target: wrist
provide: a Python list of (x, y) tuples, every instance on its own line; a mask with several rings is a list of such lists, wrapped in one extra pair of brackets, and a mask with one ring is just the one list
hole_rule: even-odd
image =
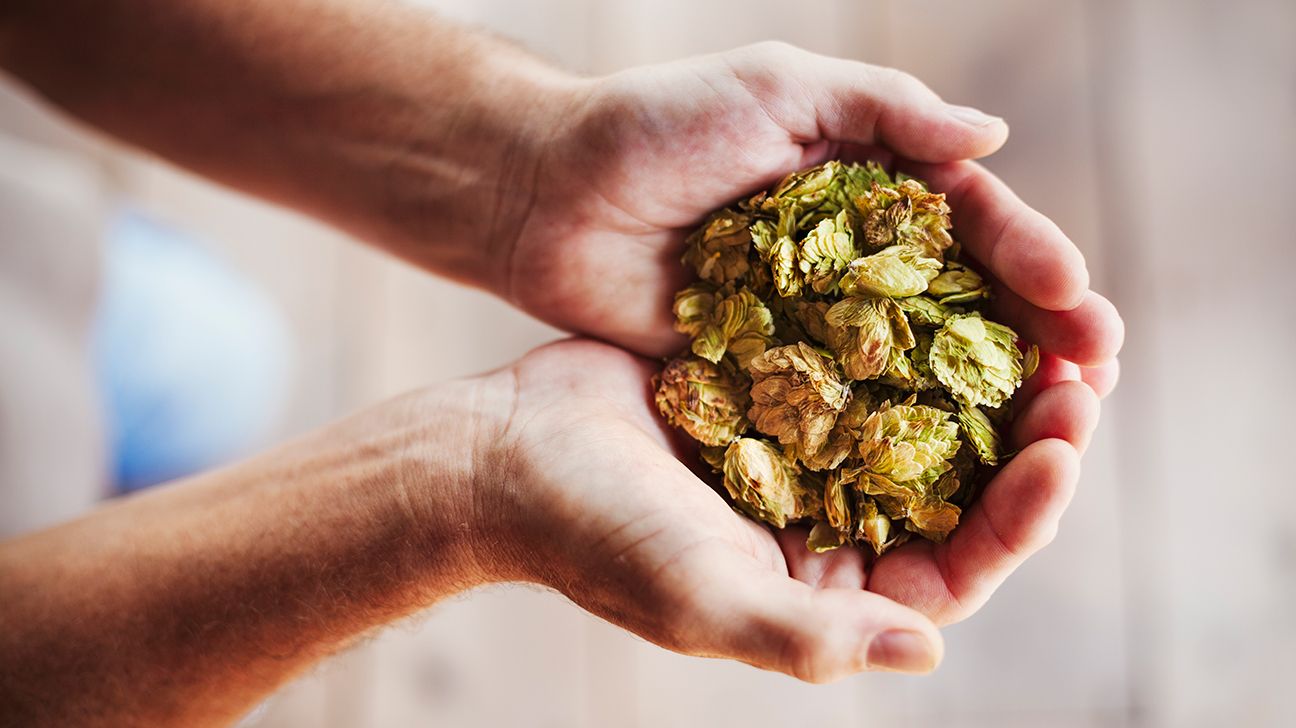
[[(497, 293), (505, 293), (508, 255), (527, 218), (535, 196), (538, 171), (565, 109), (577, 101), (584, 81), (546, 65), (521, 51), (488, 38), (473, 38), (457, 64), (453, 86), (444, 81), (426, 84), (416, 102), (423, 110), (413, 124), (400, 153), (383, 171), (382, 187), (383, 201), (376, 211), (390, 228), (391, 251), (421, 266), (465, 283)], [(439, 89), (453, 88), (451, 97), (440, 97)]]
[(467, 380), (463, 384), (471, 389), (471, 417), (467, 420), (471, 443), (471, 472), (466, 485), (460, 492), (462, 499), (461, 529), (474, 572), (481, 583), (530, 580), (530, 550), (523, 541), (524, 528), (519, 527), (525, 515), (534, 505), (526, 502), (531, 492), (526, 486), (526, 467), (512, 432), (519, 399), (518, 380), (514, 365)]
[(496, 373), (442, 384), (411, 395), (414, 432), (400, 452), (401, 489), (409, 495), (409, 528), (419, 553), (417, 559), (432, 580), (444, 580), (455, 592), (509, 578), (512, 558), (504, 533), (498, 530), (501, 489), (513, 487), (505, 472), (507, 460), (502, 441), (515, 402), (511, 376), (506, 373)]
[(502, 430), (511, 405), (511, 391), (495, 385), (486, 377), (444, 383), (402, 395), (330, 426), (270, 459), (277, 472), (287, 473), (292, 483), (302, 483), (314, 500), (325, 498), (337, 504), (338, 513), (350, 514), (331, 530), (333, 543), (349, 542), (347, 563), (382, 562), (387, 586), (373, 585), (380, 589), (396, 589), (388, 595), (389, 602), (418, 609), (440, 598), (496, 580), (496, 557), (481, 536), (482, 476), (495, 452), (491, 442)]

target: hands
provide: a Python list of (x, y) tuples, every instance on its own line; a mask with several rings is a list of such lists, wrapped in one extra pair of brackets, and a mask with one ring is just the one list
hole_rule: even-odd
[(648, 380), (658, 365), (612, 347), (574, 339), (538, 349), (507, 370), (482, 381), (495, 392), (481, 401), (504, 402), (502, 391), (515, 392), (510, 415), (484, 420), (501, 423), (477, 439), (490, 444), (478, 457), (472, 533), (488, 580), (530, 580), (555, 588), (586, 609), (667, 648), (688, 654), (732, 658), (815, 682), (828, 681), (869, 668), (925, 673), (939, 662), (943, 647), (936, 626), (961, 620), (975, 611), (1014, 568), (1051, 539), (1077, 479), (1079, 458), (1098, 419), (1097, 396), (1085, 384), (1065, 380), (1065, 367), (1050, 357), (1020, 395), (1022, 408), (1013, 437), (1021, 452), (997, 476), (945, 545), (916, 540), (866, 565), (862, 552), (852, 547), (818, 555), (805, 548), (805, 530), (774, 533), (737, 513), (678, 459), (691, 454), (655, 412)]
[(943, 650), (936, 627), (969, 616), (1025, 557), (1049, 540), (1074, 486), (1078, 459), (1097, 420), (1097, 396), (1062, 361), (1050, 356), (1018, 395), (1024, 406), (1013, 437), (1022, 452), (1003, 469), (943, 545), (914, 540), (867, 565), (858, 548), (815, 554), (804, 548), (805, 532), (772, 532), (740, 515), (680, 461), (686, 453), (655, 412), (648, 381), (657, 364), (604, 344), (575, 339), (541, 348), (502, 372), (405, 395), (254, 459), (113, 504), (80, 520), (0, 545), (0, 590), (21, 598), (0, 601), (0, 621), (16, 626), (0, 635), (0, 694), (30, 724), (116, 724), (131, 720), (199, 725), (229, 722), (307, 666), (371, 630), (474, 586), (497, 581), (532, 581), (557, 589), (590, 611), (679, 653), (736, 659), (811, 681), (829, 681), (867, 668), (922, 672), (934, 668)]
[(995, 177), (968, 159), (995, 151), (1007, 137), (1003, 122), (945, 104), (915, 79), (894, 71), (817, 56), (773, 43), (726, 54), (626, 72), (580, 85), (556, 136), (536, 166), (535, 187), (499, 279), (502, 293), (542, 319), (650, 354), (674, 353), (683, 343), (671, 329), (670, 298), (689, 274), (678, 263), (683, 237), (706, 213), (800, 168), (834, 157), (878, 157), (928, 181), (950, 198), (957, 238), (996, 277), (996, 315), (1045, 351), (1039, 372), (1022, 388), (1013, 438), (1020, 453), (1001, 471), (946, 544), (915, 541), (867, 565), (857, 549), (813, 554), (795, 529), (775, 534), (735, 514), (677, 458), (686, 455), (652, 408), (646, 385), (655, 365), (592, 342), (568, 342), (534, 352), (514, 368), (519, 393), (516, 412), (501, 439), (518, 471), (489, 480), (518, 483), (491, 509), (499, 521), (487, 530), (511, 534), (525, 544), (504, 550), (527, 555), (510, 577), (546, 582), (597, 614), (676, 651), (737, 659), (816, 682), (869, 668), (928, 671), (941, 659), (940, 635), (933, 628), (969, 617), (1025, 558), (1051, 540), (1078, 477), (1079, 459), (1098, 420), (1098, 399), (1113, 387), (1123, 327), (1111, 303), (1088, 289), (1088, 275), (1080, 252), (1049, 220), (1025, 205)]
[[(24, 598), (0, 602), (5, 631), (0, 689), (18, 684), (31, 715), (189, 723), (237, 715), (270, 689), (365, 631), (484, 581), (527, 580), (551, 585), (591, 611), (678, 652), (733, 658), (819, 682), (868, 668), (925, 672), (941, 659), (939, 626), (969, 616), (1019, 562), (1050, 539), (1077, 479), (1077, 461), (1097, 421), (1097, 398), (1112, 387), (1123, 328), (1110, 302), (1089, 291), (1083, 257), (1061, 232), (970, 159), (992, 153), (1008, 135), (1003, 122), (946, 103), (907, 74), (770, 44), (588, 80), (569, 79), (511, 48), (398, 5), (370, 8), (326, 0), (271, 4), (197, 1), (84, 4), (85, 23), (68, 24), (56, 6), (3, 18), (9, 32), (0, 63), (86, 121), (208, 176), (320, 216), (427, 268), (492, 290), (548, 322), (650, 355), (674, 353), (684, 342), (671, 328), (669, 300), (687, 274), (678, 261), (684, 236), (705, 214), (800, 168), (834, 157), (889, 161), (948, 194), (956, 236), (997, 280), (997, 318), (1043, 348), (1041, 368), (1018, 394), (1017, 457), (1000, 472), (945, 545), (913, 541), (868, 565), (854, 548), (812, 555), (794, 530), (775, 534), (737, 515), (678, 459), (685, 453), (651, 407), (647, 383), (655, 364), (606, 345), (574, 340), (537, 350), (503, 373), (410, 395), (259, 459), (117, 504), (86, 519), (0, 545), (0, 587)], [(81, 48), (75, 59), (50, 49)]]
[(1008, 128), (1002, 121), (947, 104), (913, 77), (890, 69), (820, 56), (771, 42), (667, 65), (644, 67), (563, 88), (570, 101), (549, 106), (554, 116), (538, 118), (546, 128), (561, 130), (536, 155), (528, 205), (517, 207), (508, 251), (499, 254), (493, 287), (530, 313), (566, 329), (590, 334), (647, 354), (669, 354), (681, 348), (683, 339), (671, 330), (670, 300), (688, 275), (678, 262), (684, 236), (710, 211), (768, 185), (790, 171), (834, 157), (868, 156), (898, 163), (949, 195), (957, 238), (999, 278), (1002, 310), (996, 313), (1048, 351), (1082, 364), (1102, 364), (1113, 357), (1121, 341), (1121, 324), (1109, 302), (1090, 292), (1083, 257), (1054, 224), (1025, 205), (991, 174), (968, 160), (994, 152), (1006, 140)]

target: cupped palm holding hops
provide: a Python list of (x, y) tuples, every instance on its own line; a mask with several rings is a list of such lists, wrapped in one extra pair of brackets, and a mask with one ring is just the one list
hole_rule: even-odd
[(992, 290), (978, 272), (960, 261), (944, 195), (931, 193), (921, 181), (900, 174), (893, 180), (880, 166), (831, 162), (787, 176), (776, 188), (713, 214), (689, 239), (683, 259), (701, 279), (675, 295), (676, 329), (692, 337), (691, 351), (667, 363), (655, 382), (657, 405), (664, 417), (702, 444), (702, 457), (719, 473), (736, 509), (779, 528), (793, 522), (814, 522), (808, 545), (817, 551), (852, 542), (866, 542), (879, 554), (916, 534), (938, 542), (947, 537), (991, 470), (1005, 458), (1000, 434), (1011, 416), (1009, 399), (1036, 365), (1036, 348), (1023, 348), (1013, 330), (983, 315)]

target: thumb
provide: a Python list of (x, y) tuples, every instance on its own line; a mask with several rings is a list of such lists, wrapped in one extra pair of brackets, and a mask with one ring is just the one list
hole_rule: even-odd
[(732, 658), (765, 669), (782, 672), (812, 683), (830, 682), (866, 670), (886, 670), (913, 673), (931, 672), (943, 655), (943, 640), (935, 627), (924, 615), (874, 593), (856, 589), (817, 589), (757, 564), (753, 559), (734, 550), (721, 548), (680, 566), (679, 621), (687, 627), (675, 631), (681, 644), (667, 646), (685, 653)]
[(917, 78), (896, 69), (819, 55), (780, 42), (766, 42), (736, 50), (727, 57), (734, 73), (780, 125), (802, 143), (822, 140), (860, 144), (880, 144), (907, 159), (928, 162), (943, 162), (983, 157), (999, 149), (1008, 137), (1007, 123), (971, 107), (948, 104)]

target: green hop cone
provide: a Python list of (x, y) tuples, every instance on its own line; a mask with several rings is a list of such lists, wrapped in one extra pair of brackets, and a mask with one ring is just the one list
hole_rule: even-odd
[(950, 227), (950, 211), (943, 194), (932, 194), (920, 181), (910, 178), (891, 186), (875, 183), (861, 202), (869, 209), (865, 224), (865, 237), (870, 246), (877, 247), (898, 244), (918, 246), (927, 256), (939, 258), (954, 244), (948, 231)]
[(884, 249), (872, 255), (851, 261), (839, 281), (840, 290), (847, 296), (877, 296), (900, 298), (918, 295), (928, 290), (929, 283), (938, 276), (941, 266), (940, 260), (925, 255), (919, 247), (907, 245), (895, 245)]
[(704, 225), (691, 235), (687, 241), (683, 262), (693, 268), (701, 279), (719, 285), (735, 281), (743, 277), (749, 270), (749, 252), (752, 242), (752, 236), (749, 228), (752, 218), (750, 214), (726, 209), (722, 209), (710, 217)]
[(931, 280), (926, 291), (928, 295), (936, 299), (943, 305), (957, 305), (971, 303), (975, 301), (989, 298), (990, 290), (983, 278), (974, 270), (954, 261), (948, 261), (944, 271)]
[(696, 357), (682, 357), (670, 361), (659, 375), (654, 378), (655, 400), (660, 413), (673, 425), (681, 428), (701, 444), (714, 446), (725, 445), (747, 429), (749, 423), (745, 414), (750, 400), (746, 383), (727, 368)]
[(726, 449), (723, 463), (724, 485), (736, 506), (746, 514), (782, 529), (790, 521), (800, 520), (822, 511), (822, 494), (803, 483), (799, 467), (768, 442), (751, 438), (738, 438)]
[(691, 346), (693, 353), (713, 363), (719, 363), (727, 352), (733, 356), (740, 369), (745, 369), (752, 358), (764, 352), (773, 340), (774, 326), (771, 313), (756, 295), (744, 288), (729, 295), (708, 290), (706, 284), (698, 284), (680, 291), (676, 296), (674, 310), (677, 319), (676, 330), (695, 337)]
[(896, 406), (886, 402), (866, 420), (863, 426), (859, 454), (864, 468), (869, 472), (886, 478), (894, 483), (932, 479), (950, 468), (948, 461), (959, 447), (958, 426), (949, 413), (930, 406), (911, 404), (912, 400)]
[(786, 446), (786, 450), (789, 455), (795, 458), (807, 469), (813, 471), (831, 471), (852, 455), (862, 437), (861, 429), (868, 416), (875, 408), (875, 404), (871, 396), (865, 388), (861, 387), (853, 391), (850, 399), (843, 411), (838, 414), (834, 423), (822, 448), (813, 454), (801, 452), (795, 445)]
[[(676, 318), (675, 329), (681, 333), (695, 337), (710, 324), (714, 316), (717, 300), (717, 292), (715, 287), (707, 283), (696, 283), (677, 292), (674, 298), (673, 311)], [(713, 362), (719, 362), (718, 356)]]
[(875, 378), (885, 371), (895, 352), (910, 349), (915, 345), (914, 335), (902, 310), (894, 301), (884, 298), (851, 297), (840, 301), (827, 310), (825, 317), (827, 342), (847, 377), (853, 380), (863, 380)]
[(758, 431), (778, 439), (782, 445), (791, 446), (808, 455), (815, 455), (824, 447), (838, 414), (846, 407), (850, 393), (831, 361), (804, 342), (770, 349), (750, 362), (749, 369), (752, 379), (751, 404), (748, 415)]
[(997, 407), (1004, 403), (1021, 384), (1024, 374), (1024, 356), (1017, 346), (1017, 334), (1006, 326), (985, 319), (978, 313), (950, 316), (942, 328), (935, 334), (929, 355), (929, 364), (934, 375), (952, 395), (966, 404)]
[(834, 218), (821, 220), (806, 236), (797, 253), (797, 264), (805, 282), (817, 293), (826, 293), (836, 282), (838, 273), (859, 255), (846, 211), (842, 210)]

